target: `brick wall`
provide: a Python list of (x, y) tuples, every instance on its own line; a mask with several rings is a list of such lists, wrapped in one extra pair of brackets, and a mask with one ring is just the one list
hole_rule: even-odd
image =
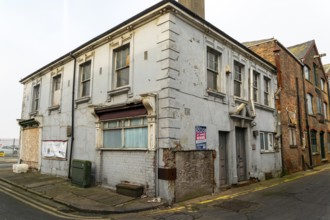
[[(313, 98), (313, 114), (308, 115), (308, 121), (310, 130), (316, 130), (317, 144), (317, 152), (313, 154), (313, 165), (320, 165), (324, 161), (330, 160), (330, 156), (328, 152), (328, 137), (330, 129), (329, 112), (328, 87), (327, 83), (323, 91), (320, 86), (321, 78), (326, 82), (327, 80), (322, 65), (319, 59), (314, 59), (314, 55), (318, 54), (314, 46), (314, 50), (311, 50), (304, 60), (304, 63), (310, 68), (311, 80), (305, 80), (306, 89), (306, 93), (312, 94)], [(317, 100), (318, 94), (320, 94), (321, 100), (326, 103), (328, 108), (327, 111), (327, 118), (323, 121), (323, 114), (317, 114)], [(321, 132), (324, 132), (324, 138), (325, 158), (322, 158), (321, 152), (320, 135)], [(314, 77), (314, 69), (313, 67), (316, 63), (316, 67), (318, 84), (316, 85)]]
[[(282, 144), (283, 164), (286, 172), (290, 173), (298, 171), (302, 169), (302, 154), (306, 161), (308, 158), (307, 150), (303, 148), (303, 141), (304, 133), (306, 130), (304, 101), (303, 84), (302, 66), (281, 44), (277, 44), (280, 50), (279, 54), (280, 60), (282, 84), (282, 89), (280, 94), (281, 114)], [(267, 42), (250, 47), (255, 52), (276, 66), (274, 51), (276, 48), (276, 40), (272, 40)], [(296, 112), (297, 123), (295, 127), (289, 127), (292, 125), (289, 120), (288, 111)], [(289, 129), (291, 128), (295, 129), (296, 137), (296, 146), (290, 145)], [(296, 78), (298, 81), (298, 89), (296, 83)], [(300, 113), (300, 119), (298, 113)]]
[(145, 193), (149, 196), (155, 196), (155, 152), (149, 151), (103, 151), (101, 158), (101, 178), (102, 184), (115, 188), (116, 184), (126, 181), (135, 184), (140, 184), (144, 186)]

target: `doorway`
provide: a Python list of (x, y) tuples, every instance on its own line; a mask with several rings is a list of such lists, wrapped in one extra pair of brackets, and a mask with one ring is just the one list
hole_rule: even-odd
[(236, 139), (236, 147), (237, 165), (237, 170), (238, 182), (243, 181), (244, 181), (247, 179), (246, 168), (246, 147), (245, 142), (246, 144), (245, 137), (246, 129), (244, 128), (235, 127)]
[(324, 132), (320, 132), (320, 139), (321, 151), (321, 155), (322, 159), (326, 159), (325, 151), (324, 138)]
[(228, 169), (227, 150), (227, 146), (228, 132), (219, 131), (219, 151), (220, 157), (219, 155), (220, 161), (220, 175), (220, 186), (227, 185), (228, 183)]

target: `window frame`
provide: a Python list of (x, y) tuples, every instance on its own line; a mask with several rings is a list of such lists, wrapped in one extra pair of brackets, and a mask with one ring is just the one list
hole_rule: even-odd
[(252, 81), (253, 88), (252, 88), (253, 90), (253, 94), (252, 92), (253, 96), (253, 101), (258, 103), (260, 100), (259, 90), (260, 84), (259, 77), (260, 79), (260, 73), (256, 72), (258, 71), (253, 70), (253, 80), (252, 78), (253, 82)]
[(325, 92), (326, 92), (325, 87), (325, 81), (322, 77), (321, 79), (321, 83), (320, 81), (321, 85), (321, 90)]
[[(139, 117), (132, 117), (102, 121), (103, 146), (102, 148), (104, 149), (123, 150), (147, 150), (148, 148), (148, 118), (145, 116), (141, 116)], [(126, 131), (129, 130), (135, 129), (139, 129), (140, 128), (146, 129), (146, 135), (144, 138), (145, 146), (131, 147), (125, 145), (127, 139), (126, 138)], [(105, 139), (106, 138), (104, 133), (110, 131), (120, 131), (120, 141), (118, 140), (121, 144), (121, 146), (105, 146), (106, 142)], [(135, 120), (140, 120), (140, 124), (132, 124), (132, 122), (137, 121)], [(110, 124), (114, 124), (114, 123), (118, 124), (115, 126), (109, 127)]]
[(304, 72), (304, 78), (308, 80), (309, 81), (311, 81), (310, 70), (310, 68), (309, 67), (305, 65), (303, 68)]
[(290, 127), (288, 128), (289, 132), (289, 143), (290, 147), (295, 147), (297, 146), (296, 133), (296, 128), (294, 127)]
[[(131, 56), (130, 43), (129, 43), (119, 46), (113, 50), (113, 67), (114, 71), (113, 78), (113, 88), (118, 89), (116, 88), (121, 88), (127, 86), (129, 86), (131, 80), (130, 79), (130, 74)], [(126, 75), (127, 80), (128, 81), (124, 83), (120, 83), (123, 82), (125, 77), (119, 78), (121, 77), (120, 73), (124, 73), (121, 75)], [(125, 56), (125, 58), (122, 57), (123, 53)], [(120, 57), (120, 61), (118, 61), (119, 59)]]
[[(220, 85), (221, 83), (219, 82), (220, 78), (221, 60), (221, 53), (218, 51), (210, 47), (207, 47), (207, 58), (206, 56), (207, 61), (206, 63), (207, 69), (207, 77), (206, 75), (207, 81), (207, 89), (212, 91), (216, 91), (219, 92), (220, 90)], [(211, 58), (210, 54), (211, 55), (215, 58), (213, 60), (209, 59)], [(209, 84), (211, 84), (210, 82), (212, 81), (212, 85)], [(212, 74), (212, 77), (209, 76)]]
[(307, 98), (306, 96), (307, 102), (307, 113), (310, 115), (314, 115), (313, 106), (313, 95), (309, 93), (307, 93)]
[(314, 62), (313, 64), (313, 68), (314, 80), (314, 85), (317, 86), (319, 85), (318, 78), (317, 70), (317, 66)]
[(319, 114), (323, 114), (323, 107), (322, 103), (323, 103), (321, 98), (319, 94), (317, 97), (317, 113)]
[[(61, 74), (56, 74), (56, 75), (52, 77), (52, 91), (51, 102), (51, 106), (56, 106), (60, 105), (61, 99), (60, 101), (61, 97), (61, 86), (62, 78), (62, 74), (60, 73)], [(56, 98), (55, 96), (59, 96), (58, 99), (58, 103), (55, 102), (55, 98)], [(58, 95), (57, 94), (58, 92)]]
[[(92, 70), (92, 60), (88, 60), (83, 63), (79, 65), (79, 98), (91, 97), (91, 88)], [(86, 67), (87, 69), (89, 65), (89, 78), (84, 79), (84, 74), (86, 74)], [(86, 84), (90, 84), (88, 86), (88, 90), (87, 91), (85, 90), (87, 87), (83, 86)]]
[(311, 150), (313, 154), (318, 153), (317, 142), (317, 131), (315, 130), (311, 130), (310, 135), (311, 146)]
[(41, 87), (39, 82), (38, 84), (34, 85), (33, 84), (32, 93), (32, 97), (31, 112), (34, 113), (38, 112), (40, 107), (40, 89)]
[(259, 131), (260, 143), (260, 151), (263, 152), (274, 152), (274, 133), (270, 132), (261, 131), (260, 133)]
[(329, 154), (330, 152), (330, 132), (327, 132), (327, 143), (328, 149), (327, 147)]
[[(234, 88), (233, 90), (234, 96), (241, 98), (243, 97), (243, 79), (245, 70), (245, 66), (241, 63), (235, 60), (234, 63)], [(238, 85), (239, 93), (240, 94), (236, 94), (236, 85)]]
[(271, 89), (270, 86), (271, 79), (265, 76), (264, 77), (263, 79), (264, 83), (264, 89), (263, 94), (264, 92), (264, 97), (263, 104), (267, 106), (270, 106), (271, 105), (270, 100)]
[(325, 102), (323, 102), (323, 114), (325, 119), (329, 118), (328, 117), (327, 103)]

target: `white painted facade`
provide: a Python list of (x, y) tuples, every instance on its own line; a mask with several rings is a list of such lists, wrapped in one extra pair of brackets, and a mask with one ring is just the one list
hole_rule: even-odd
[[(195, 150), (195, 126), (205, 126), (207, 130), (207, 149), (215, 151), (214, 170), (215, 191), (220, 190), (219, 130), (228, 133), (227, 149), (228, 177), (228, 184), (238, 183), (236, 152), (235, 127), (245, 127), (246, 171), (246, 179), (252, 178), (265, 179), (265, 173), (279, 174), (281, 170), (281, 156), (278, 150), (263, 152), (260, 145), (260, 132), (267, 132), (276, 135), (277, 118), (275, 109), (274, 94), (277, 88), (276, 73), (274, 67), (223, 33), (201, 19), (196, 19), (174, 1), (167, 1), (159, 4), (147, 10), (134, 20), (130, 20), (119, 28), (106, 33), (100, 36), (20, 81), (24, 84), (24, 93), (22, 113), (22, 121), (36, 118), (42, 131), (40, 140), (68, 140), (68, 146), (66, 159), (45, 158), (40, 154), (39, 170), (43, 173), (64, 176), (68, 174), (72, 137), (69, 133), (72, 125), (72, 96), (74, 83), (74, 136), (72, 159), (88, 160), (92, 162), (94, 181), (110, 188), (123, 181), (144, 185), (147, 196), (161, 196), (170, 202), (174, 201), (174, 187), (175, 181), (161, 180), (157, 177), (158, 169), (168, 166), (164, 157), (164, 149), (179, 150)], [(98, 111), (141, 103), (145, 107), (147, 114), (148, 146), (142, 149), (110, 149), (104, 147), (103, 136), (104, 121), (100, 120)], [(114, 56), (116, 49), (129, 44), (129, 85), (115, 88)], [(259, 103), (255, 103), (255, 117), (246, 117), (245, 108), (236, 115), (231, 113), (242, 103), (250, 106), (249, 78), (253, 69), (259, 73), (258, 89)], [(207, 91), (207, 48), (211, 48), (220, 54), (217, 91)], [(79, 97), (81, 90), (80, 74), (81, 64), (91, 61), (90, 94), (82, 98)], [(234, 64), (235, 60), (245, 66), (242, 75), (242, 98), (234, 97)], [(60, 106), (52, 106), (53, 76), (61, 74), (60, 93)], [(40, 105), (37, 112), (32, 111), (33, 87), (40, 84)], [(269, 106), (260, 104), (264, 94), (263, 76), (269, 78)], [(74, 71), (76, 75), (73, 83)], [(274, 139), (274, 146), (278, 142)]]

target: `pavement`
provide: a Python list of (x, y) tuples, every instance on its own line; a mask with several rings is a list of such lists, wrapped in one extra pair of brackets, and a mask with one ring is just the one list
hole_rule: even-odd
[[(20, 173), (22, 174), (13, 173), (11, 169), (1, 169), (0, 174), (0, 181), (20, 189), (74, 209), (77, 211), (86, 212), (108, 214), (136, 212), (165, 207), (168, 205), (163, 201), (157, 202), (157, 199), (148, 197), (134, 198), (119, 194), (109, 189), (99, 186), (95, 186), (83, 188), (73, 185), (68, 179), (34, 172)], [(234, 198), (238, 196), (272, 187), (284, 183), (296, 180), (305, 176), (312, 175), (326, 170), (330, 170), (330, 162), (321, 166), (316, 167), (311, 170), (302, 171), (282, 177), (250, 184), (238, 187), (233, 187), (224, 191), (200, 197), (179, 203), (173, 204), (171, 208), (157, 210), (160, 212), (186, 209), (193, 204), (196, 205), (201, 205), (210, 203), (221, 200), (225, 200)], [(17, 162), (13, 159), (8, 159), (0, 158), (0, 162)]]
[[(138, 198), (131, 197), (119, 194), (112, 190), (101, 186), (92, 186), (87, 188), (83, 188), (72, 184), (70, 180), (66, 178), (43, 174), (36, 172), (30, 171), (26, 173), (15, 173), (10, 169), (0, 169), (0, 182), (8, 184), (19, 189), (22, 189), (28, 192), (66, 206), (77, 211), (84, 212), (105, 214), (118, 213), (123, 213), (143, 211), (157, 208), (165, 206), (167, 202), (161, 201), (157, 201), (157, 199), (143, 196)], [(18, 160), (14, 158), (0, 158), (0, 163), (14, 163)]]

